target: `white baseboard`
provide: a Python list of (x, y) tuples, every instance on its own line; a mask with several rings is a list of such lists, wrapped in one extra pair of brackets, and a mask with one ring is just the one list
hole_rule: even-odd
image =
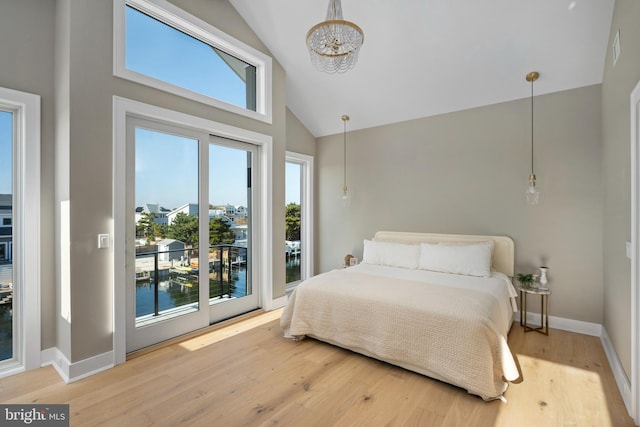
[(631, 414), (631, 398), (630, 381), (614, 348), (606, 329), (602, 327), (601, 342), (613, 373), (617, 385), (629, 414)]
[(61, 351), (56, 347), (46, 349), (41, 352), (41, 366), (52, 365), (66, 383), (70, 383), (114, 367), (113, 351), (100, 354), (77, 362), (71, 363)]
[[(593, 336), (600, 337), (602, 332), (602, 325), (593, 323), (570, 319), (553, 316), (549, 316), (549, 327), (556, 329)], [(535, 313), (527, 312), (527, 317), (528, 323), (535, 325), (540, 325), (541, 317), (539, 313)], [(514, 322), (520, 322), (520, 312), (516, 312), (514, 318)]]

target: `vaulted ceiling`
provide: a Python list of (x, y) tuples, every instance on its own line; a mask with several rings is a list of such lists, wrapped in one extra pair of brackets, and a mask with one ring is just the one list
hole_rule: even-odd
[(325, 19), (328, 0), (229, 0), (286, 71), (287, 105), (315, 137), (342, 132), (341, 114), (350, 114), (349, 130), (366, 128), (528, 97), (532, 86), (524, 78), (529, 71), (540, 71), (540, 78), (533, 87), (536, 95), (566, 90), (601, 83), (608, 43), (614, 0), (398, 0), (342, 0), (344, 19), (355, 23), (363, 29), (365, 37), (357, 66), (344, 74), (325, 74), (312, 67), (305, 42), (307, 29)]

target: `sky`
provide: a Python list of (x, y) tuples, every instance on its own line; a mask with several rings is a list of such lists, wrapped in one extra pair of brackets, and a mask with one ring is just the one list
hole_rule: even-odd
[(135, 198), (136, 206), (141, 206), (145, 203), (158, 204), (171, 210), (187, 203), (198, 203), (198, 140), (137, 128), (135, 134)]
[(0, 194), (12, 194), (12, 143), (13, 125), (12, 127), (13, 114), (5, 111), (0, 111)]
[(246, 107), (246, 86), (243, 80), (232, 70), (225, 63), (208, 44), (170, 27), (128, 6), (126, 10), (126, 68), (220, 100), (242, 107)]
[[(188, 203), (198, 203), (198, 140), (141, 128), (137, 128), (135, 134), (136, 141), (135, 152), (135, 181), (136, 207), (146, 203), (158, 203), (165, 208), (173, 209)], [(209, 205), (236, 205), (247, 206), (247, 174), (248, 158), (245, 150), (209, 144)]]
[(285, 195), (285, 205), (291, 203), (295, 203), (300, 204), (301, 194), (301, 165), (296, 163), (286, 162), (285, 178), (286, 182)]
[[(146, 203), (158, 203), (165, 208), (173, 209), (188, 203), (197, 203), (198, 191), (198, 140), (141, 128), (137, 128), (135, 134), (136, 141), (135, 150), (135, 191), (136, 207)], [(247, 152), (241, 149), (209, 144), (209, 203), (213, 205), (223, 205), (227, 204), (247, 206), (247, 188), (246, 171), (248, 163)], [(285, 203), (300, 203), (300, 189), (301, 164), (287, 162), (285, 171), (286, 181)]]
[[(210, 96), (241, 107), (246, 108), (246, 85), (207, 44), (174, 29), (127, 6), (126, 19), (126, 65), (128, 69)], [(198, 203), (198, 152), (196, 140), (139, 128), (136, 132), (135, 155), (136, 184), (135, 193), (136, 207), (146, 203), (158, 204), (172, 210), (187, 203)], [(246, 174), (247, 156), (245, 151), (210, 144), (209, 204), (218, 205), (226, 204), (247, 206)], [(300, 170), (288, 164), (286, 173), (287, 179), (286, 202), (300, 202)]]

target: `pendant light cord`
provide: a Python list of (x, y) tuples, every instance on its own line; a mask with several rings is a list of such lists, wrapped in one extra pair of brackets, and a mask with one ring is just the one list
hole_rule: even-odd
[(533, 159), (534, 153), (534, 117), (533, 96), (533, 85), (534, 79), (532, 79), (531, 82), (531, 173), (533, 176), (534, 172), (534, 157)]
[(344, 167), (343, 176), (343, 187), (346, 188), (347, 184), (347, 160), (346, 139), (346, 121), (347, 120), (343, 119), (343, 126), (344, 124), (343, 131), (343, 156), (344, 162), (343, 169)]

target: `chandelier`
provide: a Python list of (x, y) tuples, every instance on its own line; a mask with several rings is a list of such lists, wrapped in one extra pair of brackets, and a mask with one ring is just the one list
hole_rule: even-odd
[(533, 112), (534, 114), (533, 105), (533, 84), (539, 77), (539, 72), (533, 71), (526, 75), (526, 81), (531, 82), (531, 173), (529, 177), (529, 184), (525, 194), (527, 203), (530, 205), (536, 205), (539, 203), (540, 193), (536, 186), (536, 176), (534, 172), (534, 131)]
[(306, 43), (310, 53), (311, 61), (316, 69), (329, 73), (343, 73), (355, 66), (360, 48), (364, 40), (363, 30), (357, 25), (351, 22), (343, 20), (341, 0), (329, 0), (329, 4), (327, 9), (326, 20), (315, 25), (307, 32)]

